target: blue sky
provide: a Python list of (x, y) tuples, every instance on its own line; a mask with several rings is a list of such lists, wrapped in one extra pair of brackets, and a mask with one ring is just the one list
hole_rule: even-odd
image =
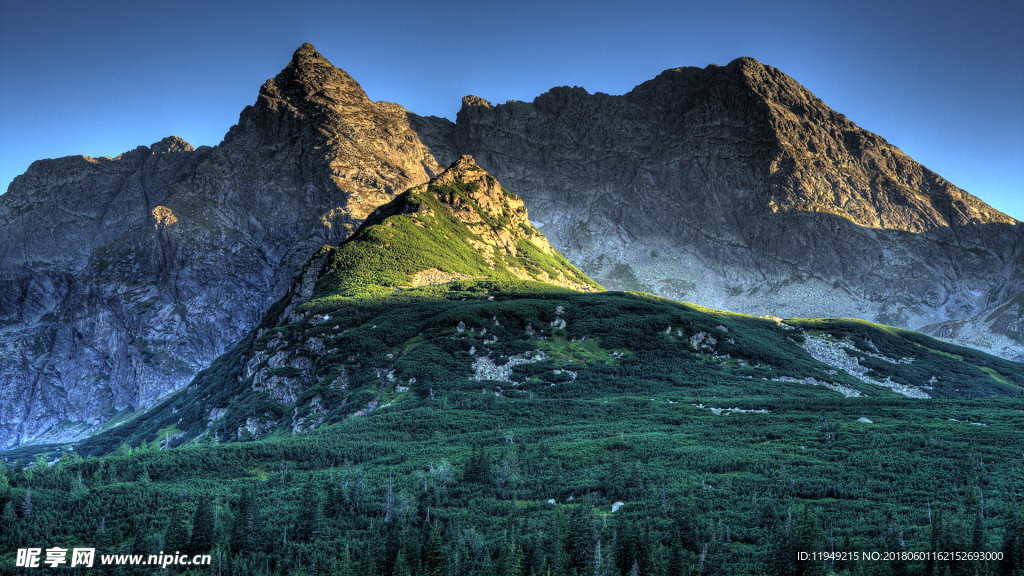
[(861, 127), (877, 133), (941, 176), (1017, 219), (1024, 220), (1024, 33), (1024, 4), (1017, 0), (974, 3), (874, 1), (836, 3), (815, 1), (741, 2), (493, 2), (489, 3), (387, 2), (123, 2), (28, 2), (0, 0), (0, 191), (35, 159), (73, 155), (112, 156), (175, 134), (195, 145), (217, 145), (245, 106), (254, 102), (260, 85), (286, 65), (293, 51), (306, 40), (360, 82), (372, 100), (396, 101), (415, 113), (454, 118), (463, 95), (474, 94), (495, 102), (532, 99), (555, 85), (580, 85), (589, 91), (621, 94), (670, 67), (720, 65), (745, 55), (781, 69)]

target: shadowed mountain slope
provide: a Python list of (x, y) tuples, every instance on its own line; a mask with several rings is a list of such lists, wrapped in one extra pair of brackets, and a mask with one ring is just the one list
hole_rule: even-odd
[(406, 188), (424, 182), (441, 170), (407, 124), (404, 110), (397, 105), (372, 102), (353, 79), (305, 43), (282, 72), (264, 84), (254, 105), (245, 108), (220, 145), (195, 151), (184, 141), (173, 137), (108, 160), (77, 157), (38, 161), (0, 199), (0, 382), (0, 446), (75, 438), (91, 432), (117, 412), (147, 407), (184, 384), (253, 326), (267, 306), (281, 296), (303, 263), (321, 244), (342, 241), (370, 212)]
[(465, 155), (430, 183), (414, 187), (371, 214), (349, 239), (337, 246), (325, 246), (311, 258), (284, 298), (271, 307), (257, 328), (195, 378), (188, 387), (138, 419), (83, 442), (82, 451), (103, 452), (158, 440), (170, 446), (209, 441), (221, 442), (280, 436), (369, 415), (381, 409), (408, 410), (438, 398), (466, 403), (464, 396), (492, 395), (529, 402), (669, 393), (711, 398), (822, 397), (845, 407), (853, 397), (872, 396), (882, 400), (1014, 396), (1024, 391), (1024, 372), (1019, 364), (938, 341), (921, 334), (855, 320), (830, 319), (774, 320), (721, 312), (645, 294), (607, 293), (568, 263), (529, 222), (523, 203)]
[[(486, 169), (522, 195), (536, 224), (565, 256), (609, 289), (645, 290), (668, 297), (751, 314), (785, 316), (849, 316), (910, 328), (990, 314), (1024, 289), (1024, 227), (930, 171), (881, 138), (856, 126), (782, 72), (747, 57), (721, 67), (671, 69), (622, 96), (588, 93), (582, 88), (557, 87), (529, 102), (511, 102), (495, 106), (476, 96), (465, 97), (455, 124), (442, 118), (409, 116), (413, 126), (442, 163), (459, 154), (471, 154)], [(1002, 334), (971, 339), (969, 343), (1010, 358), (1024, 357), (1024, 337), (1018, 324)]]

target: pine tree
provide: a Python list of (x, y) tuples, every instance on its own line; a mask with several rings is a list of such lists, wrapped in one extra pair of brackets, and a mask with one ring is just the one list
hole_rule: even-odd
[(672, 544), (667, 570), (666, 572), (667, 576), (684, 576), (688, 571), (684, 565), (684, 557), (682, 544), (679, 539), (675, 539)]
[(14, 504), (9, 500), (4, 503), (2, 513), (0, 516), (0, 544), (3, 544), (9, 548), (15, 546), (15, 535), (17, 515), (14, 510)]
[(582, 573), (592, 561), (592, 553), (596, 544), (595, 523), (592, 506), (586, 505), (580, 505), (574, 509), (570, 517), (569, 526), (569, 560), (567, 568), (573, 568)]
[(322, 491), (311, 477), (304, 487), (298, 525), (299, 529), (297, 536), (303, 540), (317, 540), (322, 537), (325, 529), (324, 506), (324, 499)]
[(256, 549), (255, 527), (257, 513), (254, 493), (251, 487), (247, 486), (242, 491), (234, 524), (231, 537), (232, 547), (236, 554), (240, 552), (250, 552)]
[(9, 499), (4, 505), (2, 513), (0, 516), (0, 525), (2, 525), (5, 530), (12, 528), (17, 518), (13, 504)]
[(147, 527), (146, 522), (140, 519), (137, 523), (136, 527), (135, 536), (131, 550), (132, 554), (147, 555), (151, 553)]
[(338, 562), (338, 576), (355, 576), (355, 573), (353, 569), (351, 557), (348, 544), (347, 543)]
[(521, 546), (517, 544), (514, 544), (514, 551), (512, 557), (512, 564), (510, 572), (510, 576), (525, 576), (524, 558), (524, 554)]
[[(929, 549), (930, 552), (940, 552), (945, 537), (943, 533), (944, 529), (943, 520), (943, 509), (939, 508), (935, 516), (935, 519), (931, 526)], [(924, 576), (940, 576), (941, 572), (942, 563), (934, 558), (934, 554), (929, 554), (929, 558), (926, 563)]]
[(205, 553), (211, 549), (215, 536), (213, 508), (212, 502), (209, 496), (204, 496), (199, 499), (195, 515), (193, 521), (193, 527), (189, 547), (189, 551), (194, 554)]
[(793, 533), (791, 510), (789, 516), (777, 528), (773, 539), (770, 569), (770, 573), (774, 576), (789, 576), (796, 573), (795, 555), (796, 551), (793, 545)]
[(385, 492), (385, 498), (383, 506), (384, 522), (389, 523), (393, 517), (394, 511), (394, 501), (393, 480), (392, 476), (389, 475)]
[(175, 508), (171, 519), (165, 532), (165, 550), (168, 552), (184, 552), (188, 550), (190, 540), (189, 529), (186, 518), (186, 514), (183, 506), (179, 504)]
[(999, 565), (999, 575), (1016, 576), (1024, 573), (1024, 518), (1018, 505), (1013, 505), (1011, 516), (1007, 523), (1002, 550), (1003, 557)]
[(96, 535), (93, 541), (96, 545), (97, 551), (110, 552), (110, 547), (113, 541), (110, 532), (106, 526), (105, 517), (101, 517), (101, 521), (96, 533)]
[(569, 530), (568, 525), (568, 521), (562, 508), (560, 506), (555, 512), (554, 528), (551, 540), (552, 557), (549, 567), (550, 571), (556, 574), (565, 574), (568, 570), (568, 555), (566, 551)]
[[(824, 531), (820, 524), (820, 517), (803, 506), (798, 512), (794, 520), (790, 548), (790, 555), (801, 551), (824, 550), (826, 539)], [(825, 576), (825, 562), (820, 560), (806, 560), (795, 565), (796, 573), (811, 576)]]
[[(986, 550), (988, 543), (987, 533), (984, 526), (984, 519), (982, 510), (979, 506), (972, 528), (971, 550), (980, 552)], [(977, 560), (970, 561), (971, 567), (972, 574), (978, 574), (982, 573), (983, 563)]]
[(408, 563), (404, 549), (400, 548), (396, 556), (392, 572), (392, 576), (411, 576), (411, 570)]
[(426, 576), (441, 576), (445, 574), (446, 570), (446, 560), (442, 546), (440, 533), (436, 524), (432, 527), (431, 534), (425, 552), (425, 558), (423, 574)]

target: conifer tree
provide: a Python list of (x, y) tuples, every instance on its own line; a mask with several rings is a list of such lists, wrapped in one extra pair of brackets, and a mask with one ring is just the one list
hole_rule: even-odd
[(1019, 505), (1012, 505), (1011, 516), (1007, 522), (1002, 550), (1003, 557), (999, 565), (999, 575), (1004, 576), (1016, 576), (1024, 574), (1024, 518)]
[(165, 551), (170, 552), (184, 552), (188, 550), (190, 539), (189, 528), (187, 523), (186, 514), (183, 505), (180, 504), (175, 507), (170, 521), (165, 532)]
[(351, 557), (348, 544), (347, 544), (342, 552), (338, 562), (338, 576), (354, 576), (355, 574), (353, 569)]
[(322, 491), (315, 482), (313, 477), (309, 478), (303, 490), (302, 500), (300, 510), (300, 516), (298, 520), (298, 532), (297, 537), (303, 540), (316, 540), (322, 537), (325, 529), (324, 506), (324, 499)]
[(513, 543), (514, 549), (512, 557), (512, 565), (510, 571), (510, 576), (525, 576), (526, 572), (524, 564), (524, 555), (522, 547), (520, 545)]
[[(931, 526), (931, 530), (929, 544), (929, 551), (933, 553), (941, 551), (942, 544), (945, 540), (943, 518), (943, 509), (940, 507), (935, 515), (935, 518)], [(936, 559), (934, 554), (930, 554), (925, 566), (925, 576), (939, 576), (941, 573), (942, 562)]]
[(252, 487), (246, 485), (242, 492), (232, 532), (232, 547), (235, 552), (253, 552), (256, 548), (256, 522), (258, 515), (256, 507), (255, 497)]
[(573, 568), (582, 573), (592, 561), (592, 554), (596, 543), (595, 522), (593, 508), (588, 504), (576, 506), (571, 515), (569, 522), (569, 539), (568, 543), (569, 557), (568, 568)]
[(440, 532), (436, 523), (432, 528), (425, 553), (423, 572), (424, 576), (441, 576), (445, 574), (446, 570), (446, 560), (442, 545)]
[(0, 514), (0, 542), (9, 547), (15, 545), (15, 533), (17, 516), (14, 510), (14, 504), (9, 500), (4, 503), (2, 511)]
[(411, 570), (408, 561), (406, 560), (406, 556), (404, 548), (400, 548), (396, 556), (392, 571), (392, 576), (411, 576)]
[(140, 519), (136, 524), (135, 535), (131, 550), (132, 554), (147, 555), (151, 553), (146, 521)]
[(199, 499), (195, 515), (193, 521), (193, 527), (189, 547), (189, 551), (194, 554), (205, 553), (209, 551), (212, 547), (215, 535), (213, 508), (212, 502), (209, 496), (204, 496)]
[(110, 532), (107, 528), (106, 524), (105, 517), (101, 517), (100, 525), (97, 530), (95, 538), (93, 540), (96, 546), (98, 552), (111, 552), (110, 547), (112, 543), (112, 538)]

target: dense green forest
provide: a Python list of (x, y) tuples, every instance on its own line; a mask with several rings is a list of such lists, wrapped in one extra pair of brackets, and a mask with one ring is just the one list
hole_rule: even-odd
[[(95, 545), (99, 551), (125, 554), (210, 553), (210, 567), (167, 569), (199, 574), (533, 575), (820, 574), (1018, 574), (1024, 552), (1021, 499), (1024, 476), (1024, 413), (1017, 365), (908, 332), (854, 321), (760, 319), (723, 313), (640, 294), (580, 294), (539, 284), (466, 281), (406, 291), (384, 299), (310, 301), (304, 318), (260, 328), (164, 405), (77, 445), (28, 448), (8, 453), (1, 489), (4, 570), (12, 569), (16, 548)], [(914, 355), (912, 363), (879, 362), (877, 369), (919, 381), (949, 375), (947, 397), (912, 398), (835, 373), (803, 351), (801, 341), (826, 334), (894, 358)], [(244, 377), (246, 360), (276, 340), (317, 360), (304, 393), (289, 402), (253, 389), (253, 376)], [(897, 553), (896, 560), (799, 560), (798, 552)], [(907, 552), (1000, 552), (1003, 560), (917, 559)], [(860, 397), (777, 377), (828, 377), (863, 393)], [(333, 334), (346, 355), (310, 353), (304, 343)], [(313, 404), (322, 413), (320, 426), (300, 432), (293, 428)], [(473, 372), (486, 348), (501, 374)], [(714, 350), (694, 345), (694, 334), (723, 334)], [(311, 320), (326, 315), (349, 328), (341, 331)], [(144, 573), (152, 567), (119, 567), (110, 573)]]
[[(162, 550), (211, 553), (213, 561), (204, 574), (757, 574), (1017, 574), (1022, 556), (1021, 492), (1024, 412), (1018, 399), (933, 400), (852, 398), (839, 404), (828, 398), (757, 399), (757, 406), (770, 412), (715, 414), (682, 394), (578, 399), (510, 399), (476, 392), (413, 400), (335, 425), (288, 437), (160, 450), (157, 441), (100, 458), (65, 453), (50, 467), (43, 456), (32, 466), (9, 462), (0, 482), (3, 570), (11, 570), (15, 548), (92, 545), (105, 552), (155, 554)], [(1002, 551), (1004, 562), (948, 561), (798, 562), (796, 552)], [(730, 408), (741, 400), (710, 399)]]

